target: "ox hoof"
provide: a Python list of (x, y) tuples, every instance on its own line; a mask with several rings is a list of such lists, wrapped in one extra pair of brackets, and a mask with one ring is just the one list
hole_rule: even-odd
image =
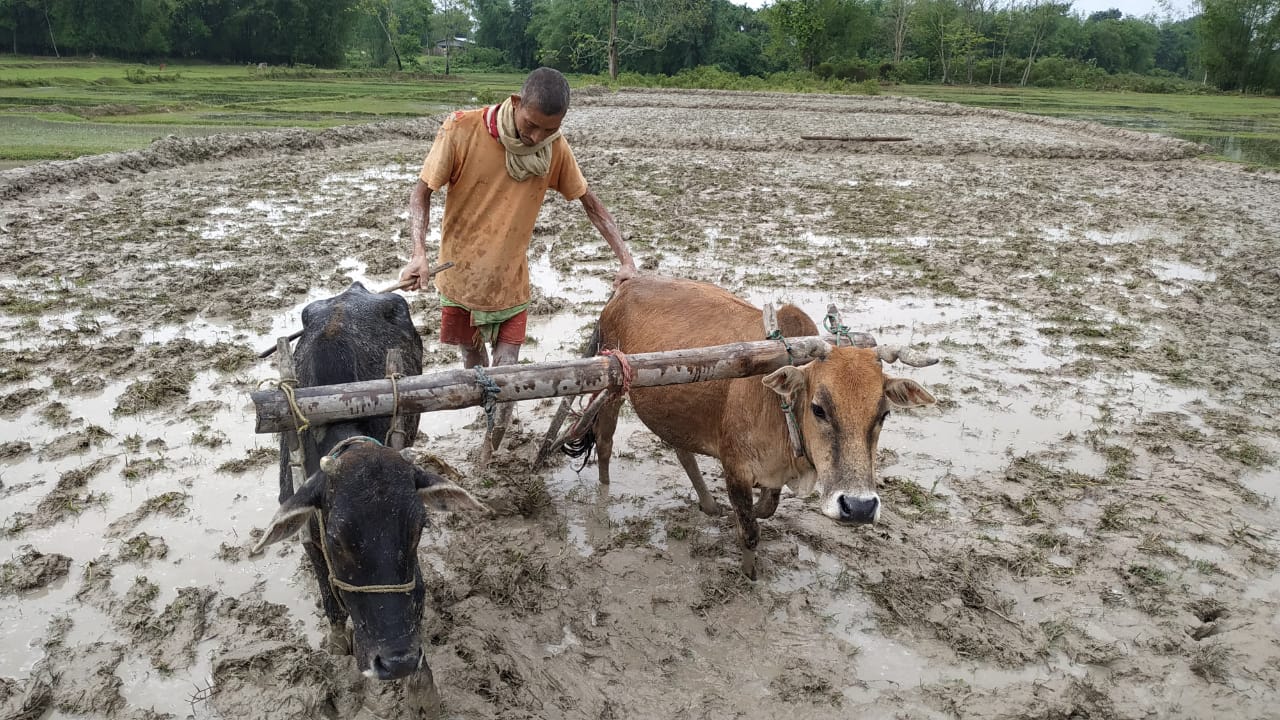
[(744, 550), (742, 556), (741, 570), (751, 581), (757, 581), (757, 564), (756, 551), (752, 550)]
[(333, 656), (351, 655), (353, 651), (352, 631), (344, 625), (331, 625), (323, 638), (323, 650)]
[(711, 517), (721, 517), (724, 513), (724, 509), (717, 503), (712, 501), (708, 504), (700, 503), (699, 506), (700, 510), (705, 514)]

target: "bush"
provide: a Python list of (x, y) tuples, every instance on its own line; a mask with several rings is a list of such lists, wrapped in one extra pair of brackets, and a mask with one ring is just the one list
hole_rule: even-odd
[(579, 78), (584, 84), (596, 84), (614, 87), (675, 88), (690, 89), (711, 89), (749, 91), (781, 91), (856, 94), (874, 95), (880, 92), (880, 84), (873, 79), (857, 83), (839, 79), (823, 79), (815, 73), (802, 71), (777, 72), (764, 77), (749, 75), (739, 75), (716, 66), (700, 66), (683, 70), (673, 76), (658, 75), (644, 75), (632, 72), (620, 72), (617, 82), (611, 81), (607, 75), (583, 76)]
[(464, 52), (453, 55), (450, 61), (459, 67), (463, 67), (490, 72), (511, 73), (520, 72), (508, 62), (504, 52), (500, 49), (487, 47), (475, 47), (468, 49)]
[(830, 62), (825, 62), (817, 64), (813, 71), (816, 76), (824, 80), (830, 79), (835, 73), (835, 66)]
[(895, 64), (888, 64), (891, 69), (883, 79), (892, 82), (907, 84), (914, 84), (928, 81), (929, 62), (923, 58), (905, 58)]
[(850, 61), (843, 61), (835, 65), (834, 72), (834, 77), (841, 80), (860, 82), (866, 81), (871, 75), (868, 65), (858, 60), (852, 60)]
[(126, 79), (129, 83), (138, 84), (146, 84), (160, 82), (174, 82), (180, 79), (180, 73), (150, 73), (141, 68), (131, 68), (126, 71)]

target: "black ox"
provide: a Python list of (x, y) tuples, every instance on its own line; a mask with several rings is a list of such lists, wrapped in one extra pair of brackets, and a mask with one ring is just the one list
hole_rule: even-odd
[[(294, 491), (286, 438), (281, 441), (279, 508), (253, 552), (305, 530), (302, 541), (316, 572), (324, 610), (331, 624), (331, 638), (346, 638), (346, 618), (352, 621), (352, 650), (358, 667), (367, 677), (390, 680), (408, 676), (426, 664), (418, 632), (426, 593), (416, 551), (429, 508), (439, 510), (484, 510), (464, 489), (417, 467), (399, 452), (381, 445), (391, 425), (390, 418), (380, 417), (333, 424), (303, 432), (306, 482)], [(409, 375), (421, 373), (422, 343), (411, 321), (407, 302), (396, 294), (372, 294), (357, 282), (340, 295), (309, 304), (303, 311), (303, 332), (294, 354), (299, 386), (329, 385), (384, 378), (386, 351), (399, 348)], [(412, 445), (418, 429), (418, 415), (405, 416), (406, 445)]]

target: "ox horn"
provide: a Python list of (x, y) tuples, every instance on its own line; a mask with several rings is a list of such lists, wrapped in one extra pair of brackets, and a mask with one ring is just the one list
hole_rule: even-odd
[(336, 457), (326, 455), (320, 458), (320, 469), (328, 475), (335, 478), (339, 473), (341, 469), (341, 465), (340, 460)]
[(889, 363), (899, 362), (915, 367), (926, 367), (937, 363), (938, 359), (926, 355), (908, 347), (885, 345), (876, 345), (875, 350), (878, 357), (882, 362)]

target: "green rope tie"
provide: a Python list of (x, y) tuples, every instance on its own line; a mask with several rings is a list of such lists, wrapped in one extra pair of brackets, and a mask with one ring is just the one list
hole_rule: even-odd
[(788, 364), (793, 365), (795, 364), (795, 360), (792, 348), (788, 341), (783, 335), (780, 329), (774, 329), (766, 338), (770, 340), (776, 340), (782, 342), (788, 354)]
[(487, 429), (492, 432), (495, 423), (496, 399), (500, 389), (490, 376), (486, 374), (482, 366), (477, 365), (475, 369), (477, 385), (480, 385), (483, 393), (482, 406), (486, 415)]

